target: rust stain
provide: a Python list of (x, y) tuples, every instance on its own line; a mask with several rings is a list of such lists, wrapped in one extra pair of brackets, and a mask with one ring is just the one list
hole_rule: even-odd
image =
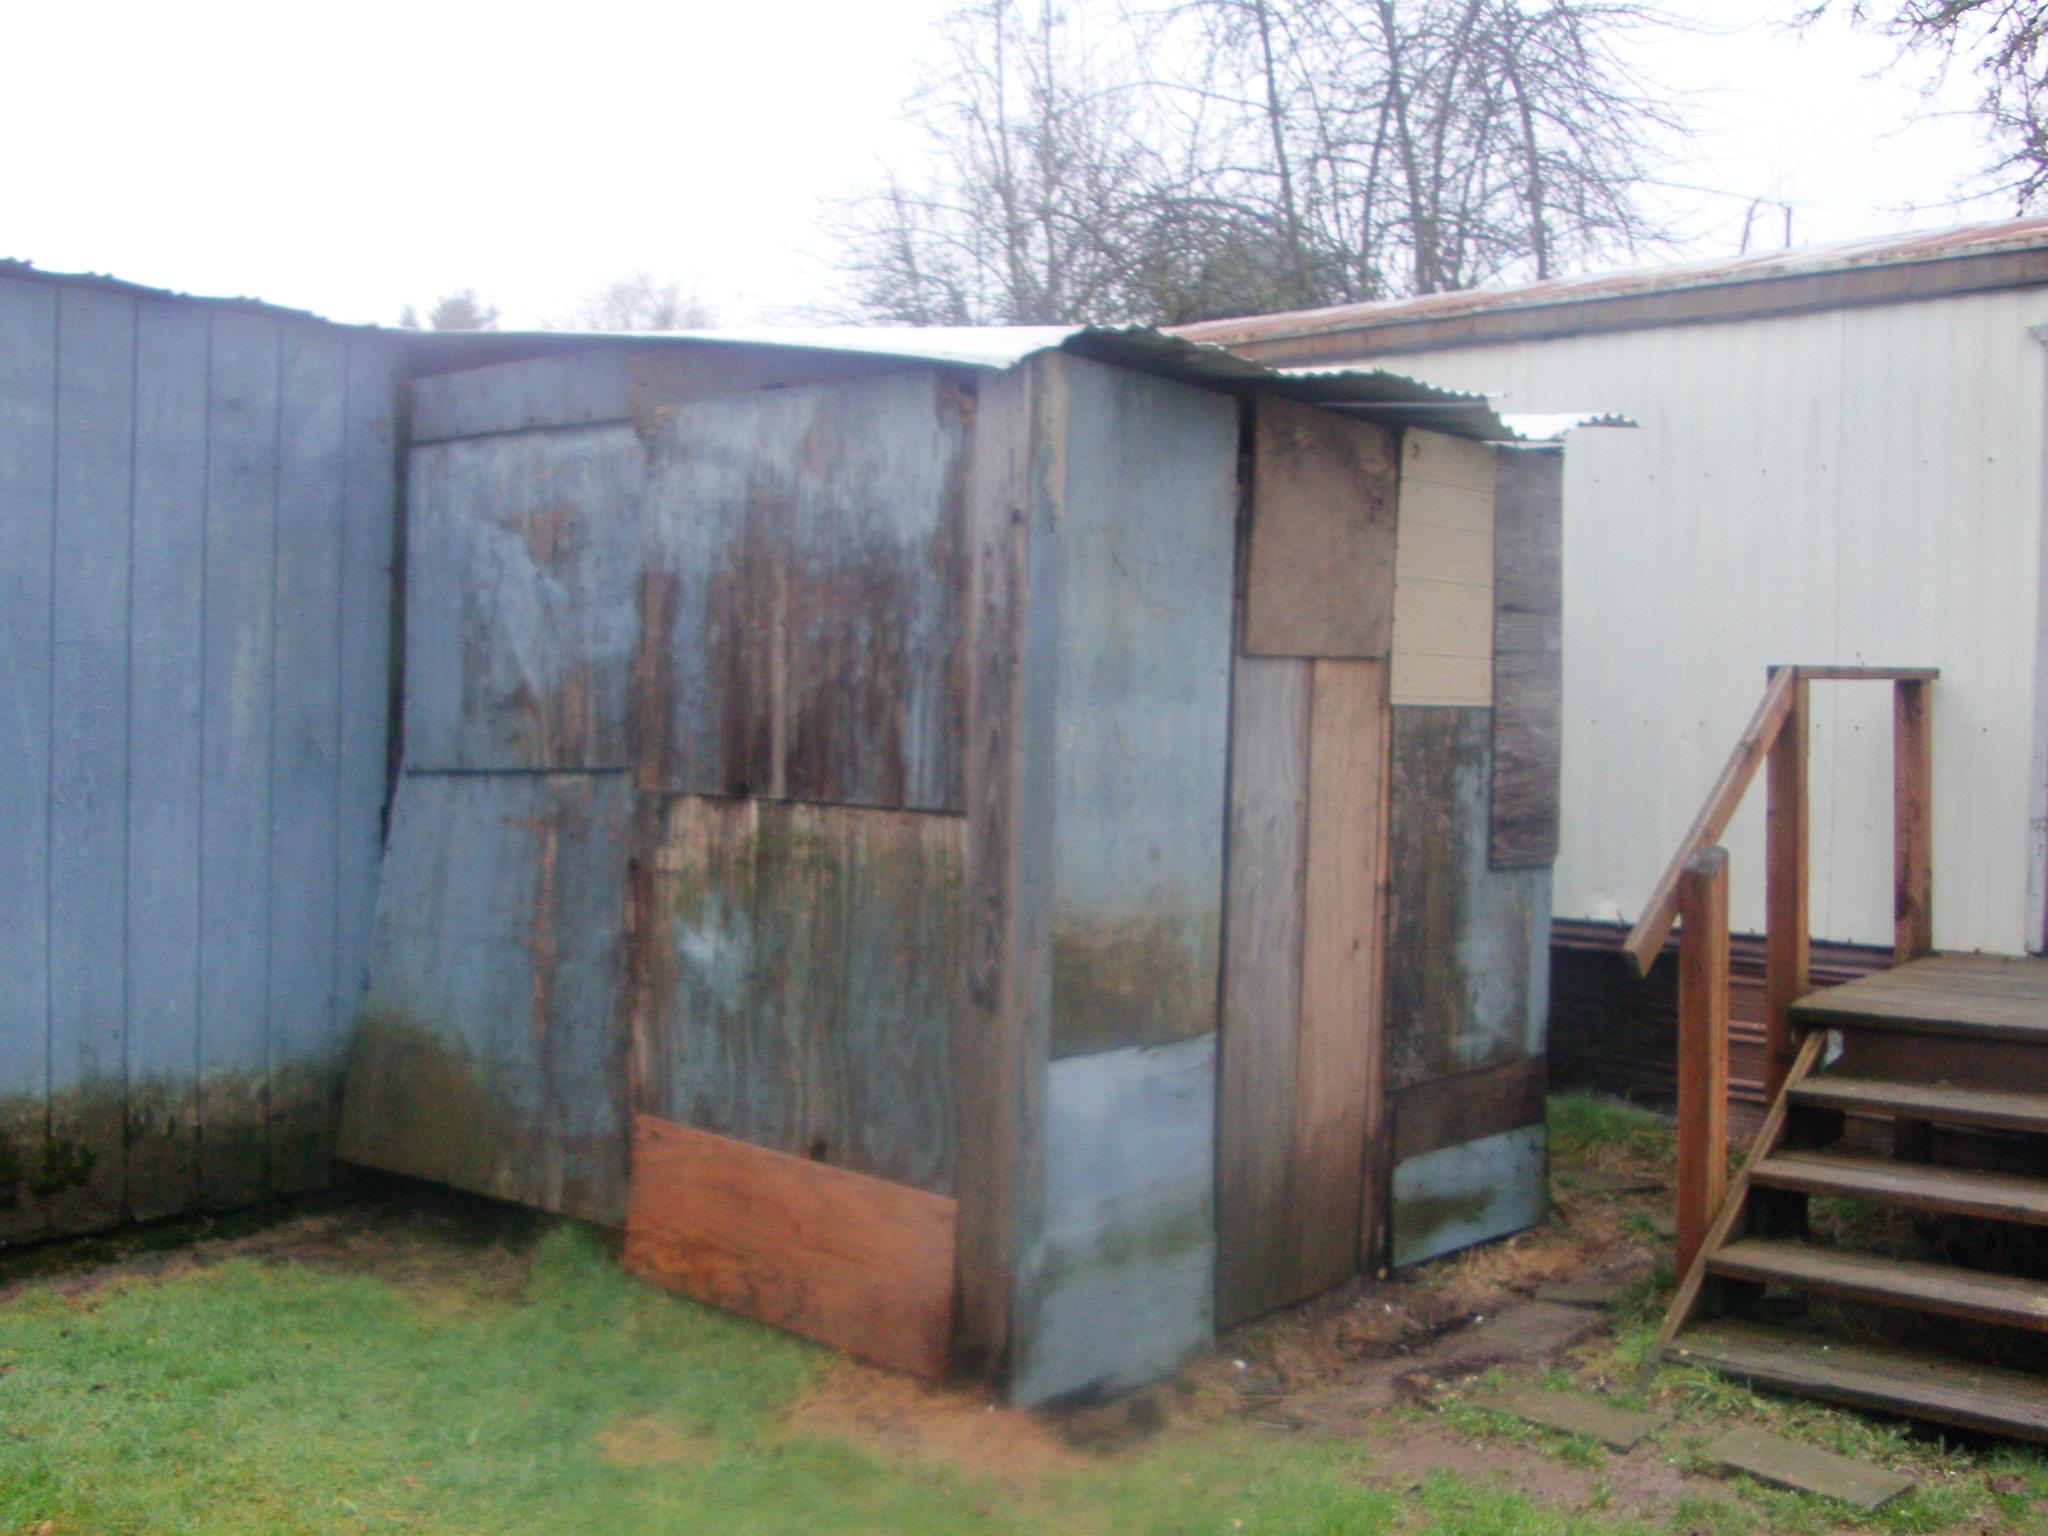
[(641, 571), (637, 594), (637, 625), (633, 669), (633, 693), (629, 711), (637, 789), (643, 792), (658, 792), (666, 786), (673, 722), (674, 652), (679, 582), (673, 573), (653, 568)]
[(530, 557), (538, 568), (559, 570), (581, 552), (584, 542), (581, 537), (582, 513), (566, 503), (554, 503), (536, 509), (525, 517), (513, 520), (511, 528), (523, 538)]

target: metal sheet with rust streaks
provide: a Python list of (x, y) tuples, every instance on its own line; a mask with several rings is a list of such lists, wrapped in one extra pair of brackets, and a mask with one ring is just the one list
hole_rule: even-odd
[(399, 785), (375, 924), (370, 986), (346, 1058), (339, 1152), (354, 1161), (599, 1222), (621, 1221), (624, 1207), (624, 1033), (621, 997), (628, 848), (634, 800), (626, 774), (407, 774)]
[(639, 593), (641, 689), (646, 705), (639, 770), (642, 789), (956, 812), (964, 807), (962, 772), (966, 685), (964, 508), (972, 395), (949, 375), (927, 372), (687, 402), (649, 422), (646, 571)]
[(644, 455), (631, 425), (614, 424), (417, 445), (410, 451), (405, 756), (409, 770), (566, 771), (620, 769), (631, 763), (629, 718)]
[(960, 1012), (964, 820), (870, 809), (679, 796), (661, 810), (634, 966), (645, 988), (632, 1031), (637, 1108), (712, 1132), (944, 1194), (953, 1192), (952, 1037)]

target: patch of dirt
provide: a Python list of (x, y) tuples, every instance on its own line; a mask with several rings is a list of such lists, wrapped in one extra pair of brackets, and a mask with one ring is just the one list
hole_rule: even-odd
[(1657, 1518), (1667, 1514), (1687, 1495), (1722, 1487), (1712, 1480), (1692, 1476), (1653, 1446), (1643, 1446), (1626, 1456), (1610, 1456), (1591, 1466), (1575, 1465), (1547, 1452), (1539, 1445), (1492, 1436), (1476, 1439), (1439, 1422), (1394, 1422), (1366, 1442), (1374, 1458), (1369, 1480), (1383, 1486), (1409, 1490), (1439, 1471), (1481, 1483), (1493, 1483), (1525, 1495), (1546, 1507), (1574, 1511), (1600, 1510), (1611, 1517)]
[(706, 1434), (678, 1428), (649, 1414), (618, 1419), (598, 1436), (600, 1456), (611, 1465), (628, 1468), (701, 1464), (711, 1459), (716, 1443)]
[(986, 1394), (966, 1388), (933, 1386), (855, 1362), (839, 1361), (826, 1368), (785, 1410), (782, 1423), (786, 1432), (824, 1435), (847, 1440), (895, 1461), (931, 1461), (1020, 1490), (1036, 1488), (1047, 1476), (1087, 1466), (1088, 1458), (1057, 1431), (1053, 1416), (1005, 1407)]

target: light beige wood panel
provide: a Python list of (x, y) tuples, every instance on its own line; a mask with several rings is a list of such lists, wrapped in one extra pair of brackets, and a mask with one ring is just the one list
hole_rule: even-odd
[(1395, 588), (1390, 695), (1394, 705), (1486, 706), (1492, 703), (1494, 519), (1494, 450), (1483, 445), (1412, 429), (1403, 435), (1395, 564)]
[(1263, 396), (1256, 404), (1252, 504), (1243, 648), (1250, 655), (1382, 658), (1388, 654), (1393, 616), (1395, 509), (1398, 470), (1395, 433), (1384, 427), (1290, 401)]

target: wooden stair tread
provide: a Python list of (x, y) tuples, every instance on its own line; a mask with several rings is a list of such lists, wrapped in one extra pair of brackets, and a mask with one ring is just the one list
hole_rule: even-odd
[(1674, 1346), (1677, 1357), (1722, 1371), (1762, 1387), (1828, 1399), (1851, 1406), (2048, 1442), (2048, 1382), (2017, 1372), (1872, 1345), (1828, 1342), (1749, 1325), (1713, 1323), (1682, 1332)]
[(1789, 1241), (1744, 1238), (1710, 1255), (1709, 1272), (1731, 1278), (1788, 1285), (1884, 1304), (2024, 1328), (2048, 1330), (2048, 1284), (2015, 1276), (1967, 1270), (1928, 1262), (1892, 1259)]
[(2048, 958), (1969, 955), (1934, 956), (1809, 994), (1792, 1004), (1793, 1018), (1810, 1027), (1899, 1029), (2048, 1044)]
[(1926, 1210), (2048, 1225), (2048, 1181), (2016, 1175), (1915, 1164), (1821, 1152), (1797, 1151), (1776, 1153), (1759, 1162), (1752, 1174), (1752, 1182), (1762, 1186), (1865, 1198)]
[(1811, 1077), (1791, 1090), (1794, 1101), (1804, 1105), (1856, 1112), (1880, 1111), (1908, 1118), (2003, 1129), (2048, 1132), (2048, 1093), (2007, 1092), (1928, 1083), (1829, 1074)]

